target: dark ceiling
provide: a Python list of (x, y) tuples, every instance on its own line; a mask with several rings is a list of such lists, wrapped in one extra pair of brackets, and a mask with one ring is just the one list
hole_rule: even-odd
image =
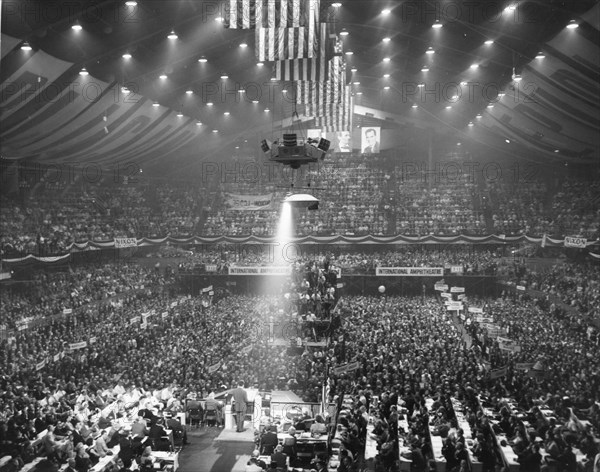
[[(260, 138), (277, 130), (279, 120), (291, 118), (294, 108), (281, 94), (282, 85), (271, 81), (273, 73), (272, 62), (258, 67), (254, 52), (254, 31), (225, 29), (219, 20), (224, 14), (224, 2), (187, 0), (138, 0), (136, 6), (128, 6), (124, 0), (91, 1), (5, 0), (2, 4), (2, 33), (30, 43), (34, 51), (27, 53), (17, 49), (11, 54), (4, 53), (2, 79), (30, 54), (40, 49), (54, 57), (74, 64), (67, 74), (75, 78), (84, 66), (94, 79), (126, 86), (137, 94), (201, 123), (204, 135), (180, 150), (175, 157), (184, 161), (211, 152), (226, 155), (243, 154), (256, 155)], [(322, 16), (335, 23), (337, 33), (347, 32), (343, 39), (346, 62), (354, 71), (352, 76), (354, 104), (412, 121), (417, 104), (420, 115), (415, 121), (422, 125), (428, 123), (448, 134), (464, 130), (486, 107), (535, 57), (571, 20), (580, 21), (580, 17), (598, 3), (592, 0), (564, 1), (484, 1), (460, 0), (414, 1), (342, 0), (339, 7), (321, 0)], [(416, 84), (424, 84), (428, 95), (415, 94)], [(76, 22), (83, 27), (78, 33), (71, 28)], [(458, 100), (451, 98), (459, 88), (461, 96)], [(431, 27), (436, 22), (442, 23), (441, 29)], [(383, 120), (382, 127), (395, 126)], [(178, 39), (167, 37), (173, 30)], [(122, 58), (125, 53), (132, 54), (130, 59)], [(469, 86), (456, 86), (467, 81)]]

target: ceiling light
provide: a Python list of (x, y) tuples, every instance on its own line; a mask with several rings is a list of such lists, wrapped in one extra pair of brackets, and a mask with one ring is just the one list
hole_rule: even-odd
[(208, 60), (204, 57), (202, 57), (198, 59), (198, 62), (202, 63), (206, 63), (207, 61)]
[(340, 33), (340, 36), (345, 36), (349, 35), (349, 33), (346, 29), (342, 29)]
[(431, 47), (429, 47), (425, 53), (427, 54), (431, 54), (430, 55), (435, 53), (434, 49)]
[(270, 110), (271, 109), (267, 108), (263, 111), (266, 112), (268, 113)]
[(163, 75), (162, 73), (159, 77), (159, 79), (163, 80), (167, 79), (167, 75), (163, 73)]
[(208, 102), (207, 101), (206, 106), (213, 106), (213, 102)]
[(445, 107), (447, 109), (451, 109), (453, 107), (449, 105)]
[(423, 67), (421, 70), (421, 72), (428, 72), (429, 70), (429, 68), (427, 67)]
[(362, 92), (358, 91), (360, 92), (356, 92), (356, 95), (361, 95), (364, 93)]
[(186, 93), (188, 95), (189, 95), (193, 94), (193, 90), (186, 90), (185, 94)]
[(384, 57), (383, 60), (383, 62), (387, 62), (386, 63), (391, 61), (391, 58), (388, 57)]
[(263, 62), (259, 62), (256, 64), (259, 68), (260, 67), (264, 66), (264, 63)]
[(354, 84), (352, 85), (360, 85), (360, 81), (356, 81), (352, 83)]
[(253, 100), (252, 102), (253, 104), (257, 104), (260, 102), (257, 100)]
[(219, 77), (222, 79), (228, 79), (228, 75), (224, 74), (223, 74)]
[(522, 80), (522, 78), (520, 74), (514, 74), (513, 77), (512, 77), (515, 82), (518, 82)]
[(391, 38), (389, 37), (384, 37), (382, 41), (385, 43), (387, 43), (391, 41)]
[(461, 81), (460, 84), (462, 86), (467, 86), (468, 83), (465, 81)]
[(248, 44), (246, 43), (242, 43), (238, 46), (241, 48), (247, 48), (248, 46)]
[(218, 133), (218, 130), (217, 129), (213, 129), (212, 132), (214, 133)]
[(351, 72), (357, 72), (357, 68), (355, 66), (351, 68)]
[(87, 68), (82, 68), (80, 72), (79, 71), (79, 75), (84, 76), (90, 75), (89, 74), (89, 72), (85, 69)]
[(486, 45), (490, 45), (494, 43), (494, 41), (492, 40), (487, 40), (483, 43)]
[(226, 111), (225, 113), (224, 111), (224, 116), (229, 116), (230, 114), (230, 112)]
[(383, 78), (388, 78), (391, 76), (389, 75), (391, 74), (387, 73), (383, 75)]
[(432, 25), (432, 28), (441, 28), (443, 26), (441, 22), (439, 20), (435, 20), (437, 21)]
[(332, 7), (337, 8), (338, 8), (342, 6), (341, 2), (334, 2), (333, 4), (332, 2)]
[(471, 64), (470, 67), (470, 69), (476, 69), (480, 66), (477, 64)]
[(245, 90), (243, 89), (239, 89), (238, 92), (239, 93), (243, 94), (244, 92), (245, 94)]
[(512, 11), (516, 10), (517, 6), (517, 4), (515, 3), (510, 5), (509, 5), (504, 9), (507, 11)]
[(500, 98), (505, 96), (505, 92), (499, 92), (498, 94), (498, 98), (499, 96)]
[(159, 105), (159, 103), (155, 101), (156, 102), (153, 102), (152, 106), (154, 107), (158, 107)]
[(537, 59), (541, 59), (545, 58), (545, 54), (544, 56), (543, 52), (539, 52), (535, 57)]
[(183, 113), (182, 112), (178, 112), (177, 115), (177, 117), (183, 117)]
[(493, 106), (495, 105), (491, 104), (486, 107), (489, 109), (491, 109), (495, 107)]
[(456, 144), (457, 146), (461, 146), (463, 144), (461, 142), (457, 142)]
[(469, 122), (468, 125), (469, 127), (473, 127), (474, 125), (474, 123), (473, 122)]
[(511, 141), (509, 139), (505, 139), (505, 142), (508, 144), (510, 144)]
[(414, 109), (418, 108), (418, 105), (417, 104), (414, 104), (410, 107)]
[(122, 58), (127, 59), (131, 59), (132, 55), (129, 53), (124, 53), (122, 56)]
[(32, 48), (28, 42), (26, 41), (22, 44), (21, 49), (22, 50), (27, 51), (31, 51), (32, 49)]
[(390, 88), (390, 86), (384, 86), (383, 89), (385, 90), (389, 90)]
[(137, 1), (133, 0), (129, 0), (125, 2), (125, 5), (129, 7), (133, 7), (137, 6)]
[(385, 9), (381, 11), (381, 14), (386, 15), (390, 14), (391, 10), (389, 9)]
[(575, 20), (571, 20), (567, 26), (565, 26), (569, 29), (573, 29), (578, 28), (579, 25), (577, 24)]
[(225, 22), (224, 21), (224, 18), (220, 16), (219, 16), (215, 18), (215, 21), (221, 23)]
[(127, 94), (129, 93), (129, 89), (127, 87), (123, 86), (122, 88), (121, 86), (121, 91), (122, 93)]
[(426, 85), (424, 83), (420, 83), (419, 85), (418, 83), (418, 88), (422, 88)]
[(555, 149), (554, 152), (557, 153), (560, 151), (557, 149)]
[(239, 149), (239, 146), (235, 146), (235, 149)]
[(75, 24), (70, 27), (75, 31), (81, 31), (83, 29), (79, 22), (76, 22)]
[(199, 126), (203, 125), (202, 124), (202, 122), (198, 120), (197, 122), (196, 120), (196, 125)]
[(278, 79), (275, 77), (273, 77), (269, 80), (273, 81), (277, 81)]
[(345, 54), (349, 56), (354, 54), (353, 53), (352, 51), (351, 51), (346, 51)]
[(458, 95), (453, 95), (451, 98), (452, 101), (457, 101), (459, 97)]
[(480, 119), (482, 116), (481, 114), (477, 114), (476, 117), (476, 118)]
[(169, 39), (173, 40), (178, 39), (178, 35), (174, 32), (174, 30), (166, 37)]

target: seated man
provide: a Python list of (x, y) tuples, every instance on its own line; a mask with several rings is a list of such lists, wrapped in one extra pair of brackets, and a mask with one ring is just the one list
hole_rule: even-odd
[(272, 453), (278, 445), (278, 439), (276, 431), (276, 426), (272, 426), (268, 430), (264, 432), (261, 438), (261, 445), (260, 450), (262, 454), (268, 455)]
[(180, 443), (187, 445), (188, 443), (186, 430), (178, 419), (173, 418), (172, 414), (167, 414), (166, 417), (167, 418), (166, 423), (167, 429), (173, 430), (174, 440), (175, 442)]
[(219, 427), (221, 424), (221, 414), (222, 404), (215, 399), (214, 392), (210, 392), (206, 400), (205, 405), (205, 417), (210, 417), (214, 416), (215, 422)]
[(282, 470), (286, 470), (287, 468), (288, 457), (283, 453), (283, 446), (279, 445), (275, 447), (275, 451), (271, 456), (271, 463), (275, 462), (277, 464), (277, 468)]

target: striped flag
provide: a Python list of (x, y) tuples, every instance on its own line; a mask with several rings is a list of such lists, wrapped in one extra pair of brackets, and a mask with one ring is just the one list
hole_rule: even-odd
[(235, 29), (280, 28), (284, 28), (301, 27), (306, 26), (310, 23), (313, 6), (317, 8), (317, 15), (320, 7), (320, 0), (226, 0), (224, 7), (224, 28)]
[(319, 128), (326, 132), (331, 132), (350, 131), (352, 127), (353, 104), (350, 86), (347, 85), (343, 87), (343, 99), (342, 106), (338, 106), (333, 109), (331, 114), (320, 117), (315, 117), (315, 128)]
[(318, 56), (314, 58), (277, 61), (275, 64), (275, 78), (280, 81), (300, 81), (323, 82), (329, 80), (329, 61), (336, 55), (341, 55), (341, 42), (333, 30), (333, 23), (321, 23), (319, 29), (319, 33)]
[(255, 32), (255, 51), (258, 61), (276, 61), (298, 59), (305, 59), (318, 57), (319, 36), (317, 29), (319, 22), (319, 12), (320, 4), (319, 0), (292, 0), (301, 3), (301, 7), (297, 13), (293, 13), (291, 21), (287, 20), (281, 21), (281, 12), (268, 10), (264, 23), (268, 27), (256, 27)]
[[(341, 88), (344, 84), (342, 74), (345, 70), (345, 66), (342, 58), (337, 56), (329, 60), (328, 71), (329, 80), (323, 82), (298, 81), (296, 84), (296, 94), (295, 98), (296, 102), (306, 104), (308, 108), (313, 107), (318, 107), (327, 104), (337, 104), (341, 103)], [(312, 109), (305, 111), (306, 115), (312, 116)]]

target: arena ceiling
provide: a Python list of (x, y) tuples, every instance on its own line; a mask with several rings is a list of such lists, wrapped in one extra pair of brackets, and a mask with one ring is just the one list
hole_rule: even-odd
[[(144, 166), (175, 167), (211, 158), (226, 159), (231, 156), (260, 156), (259, 140), (277, 136), (299, 110), (297, 127), (312, 128), (311, 121), (281, 93), (286, 85), (271, 80), (274, 74), (273, 62), (259, 65), (255, 55), (255, 31), (224, 28), (222, 20), (226, 7), (223, 1), (172, 0), (102, 1), (5, 0), (2, 5), (0, 149), (3, 159), (25, 159), (47, 163), (92, 161), (102, 163), (137, 162)], [(347, 68), (352, 69), (351, 86), (355, 108), (354, 126), (374, 125), (413, 137), (433, 132), (441, 139), (463, 142), (479, 153), (494, 152), (523, 158), (598, 163), (600, 144), (600, 8), (595, 0), (562, 1), (448, 0), (423, 1), (343, 0), (337, 5), (321, 0), (321, 17), (332, 23), (342, 42)]]

